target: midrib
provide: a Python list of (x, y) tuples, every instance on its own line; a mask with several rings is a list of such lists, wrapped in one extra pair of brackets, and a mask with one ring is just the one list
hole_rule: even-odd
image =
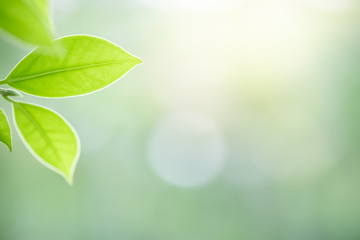
[[(24, 114), (33, 124), (40, 134), (50, 146), (50, 147), (56, 156), (59, 161), (61, 162), (61, 158), (55, 147), (52, 143), (49, 137), (45, 132), (41, 126), (38, 123), (31, 115), (28, 111), (23, 108), (20, 104), (13, 104), (21, 110)], [(65, 165), (63, 165), (65, 171), (67, 169)]]
[(124, 60), (118, 61), (112, 61), (99, 63), (82, 65), (80, 66), (70, 67), (49, 71), (42, 73), (29, 75), (24, 77), (16, 78), (7, 78), (4, 82), (5, 84), (13, 82), (24, 81), (40, 77), (42, 77), (55, 74), (64, 72), (73, 71), (89, 68), (100, 66), (108, 65), (117, 64), (125, 62)]

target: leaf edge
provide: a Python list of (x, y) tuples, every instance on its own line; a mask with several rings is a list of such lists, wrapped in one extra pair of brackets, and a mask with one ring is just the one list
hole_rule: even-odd
[(12, 152), (13, 148), (12, 131), (10, 126), (10, 122), (9, 119), (5, 113), (4, 110), (0, 108), (0, 114), (2, 114), (6, 117), (5, 118), (7, 121), (10, 133), (10, 143), (8, 144), (2, 141), (0, 141), (2, 143), (7, 147), (10, 152)]
[(35, 95), (22, 90), (17, 89), (17, 88), (10, 85), (6, 82), (11, 74), (23, 60), (40, 47), (35, 48), (18, 61), (16, 65), (9, 72), (4, 80), (0, 81), (0, 84), (5, 84), (23, 93), (27, 94), (31, 96), (39, 97), (45, 99), (62, 99), (85, 96), (96, 93), (105, 89), (115, 84), (121, 79), (124, 77), (135, 68), (145, 62), (142, 59), (135, 55), (131, 53), (122, 47), (115, 43), (102, 37), (97, 36), (89, 34), (71, 34), (69, 35), (63, 36), (52, 40), (54, 41), (61, 40), (61, 39), (69, 37), (86, 36), (101, 39), (115, 46), (120, 48), (131, 56), (136, 60), (137, 60), (135, 65), (124, 74), (120, 77), (111, 83), (102, 88), (99, 89), (91, 92), (77, 95), (66, 96), (60, 97), (54, 97)]
[[(80, 139), (77, 133), (73, 127), (62, 115), (55, 111), (49, 108), (36, 104), (31, 103), (30, 105), (32, 105), (43, 108), (54, 113), (64, 120), (64, 121), (70, 128), (73, 131), (77, 141), (77, 152), (72, 165), (71, 168), (69, 175), (53, 166), (47, 162), (42, 158), (32, 149), (30, 145), (24, 138), (19, 128), (18, 127), (15, 116), (14, 106), (14, 105), (18, 102), (12, 103), (12, 112), (14, 124), (16, 131), (22, 142), (33, 157), (37, 160), (44, 166), (54, 172), (62, 176), (71, 187), (73, 184), (73, 179), (75, 171), (78, 161), (80, 157), (81, 150), (81, 146)], [(26, 103), (24, 104), (28, 104), (30, 103)]]

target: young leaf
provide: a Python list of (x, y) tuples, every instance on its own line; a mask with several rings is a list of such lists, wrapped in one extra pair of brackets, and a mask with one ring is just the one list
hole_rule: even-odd
[[(58, 39), (53, 42), (53, 50), (58, 54), (48, 55), (41, 54), (47, 49), (41, 47), (33, 51), (22, 60), (18, 64), (3, 82), (14, 88), (29, 94), (44, 97), (66, 97), (87, 94), (101, 89), (116, 81), (136, 65), (142, 62), (139, 58), (133, 56), (118, 46), (101, 38), (85, 35), (75, 35)], [(60, 53), (58, 49), (63, 49)]]
[(69, 123), (56, 113), (48, 109), (39, 106), (17, 102), (13, 102), (14, 117), (18, 132), (23, 141), (35, 158), (36, 158), (47, 167), (63, 176), (71, 185), (74, 170), (79, 156), (79, 143), (77, 135)]
[(1, 108), (0, 111), (0, 142), (2, 142), (7, 146), (10, 151), (12, 151), (11, 133), (11, 132), (8, 120), (5, 114)]
[(28, 43), (38, 45), (50, 45), (52, 38), (52, 26), (50, 22), (48, 7), (48, 0), (0, 0), (0, 27), (9, 33), (15, 36)]

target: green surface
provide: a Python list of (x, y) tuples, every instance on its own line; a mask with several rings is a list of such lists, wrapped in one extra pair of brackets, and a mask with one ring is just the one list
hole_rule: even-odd
[(75, 35), (58, 39), (53, 42), (52, 52), (45, 56), (43, 52), (50, 49), (41, 47), (32, 52), (21, 61), (3, 82), (14, 88), (29, 94), (44, 97), (64, 97), (81, 95), (93, 92), (101, 89), (116, 81), (136, 65), (143, 61), (133, 56), (118, 46), (101, 38), (85, 35)]
[(33, 45), (50, 45), (52, 38), (52, 27), (51, 22), (49, 18), (48, 4), (47, 0), (0, 0), (0, 28), (13, 35), (25, 42), (29, 43)]
[[(360, 146), (360, 34), (359, 27), (360, 1), (329, 0), (283, 1), (260, 0), (228, 1), (180, 1), (176, 0), (132, 1), (93, 0), (89, 1), (74, 1), (54, 0), (52, 3), (58, 37), (76, 33), (89, 33), (110, 39), (143, 59), (145, 63), (105, 90), (83, 97), (61, 99), (43, 99), (25, 95), (22, 100), (50, 107), (63, 114), (76, 129), (81, 140), (81, 158), (77, 164), (74, 185), (70, 187), (58, 176), (37, 162), (23, 145), (17, 134), (13, 134), (14, 151), (10, 153), (4, 146), (0, 152), (0, 239), (11, 240), (275, 240), (360, 240)], [(223, 167), (218, 174), (203, 185), (195, 187), (179, 187), (163, 178), (159, 170), (175, 176), (181, 176), (188, 181), (207, 172), (211, 161), (198, 155), (198, 144), (206, 143), (207, 138), (192, 138), (183, 140), (188, 146), (182, 153), (185, 169), (168, 164), (180, 155), (165, 146), (178, 141), (175, 137), (179, 132), (195, 132), (195, 137), (206, 123), (197, 123), (166, 128), (170, 137), (163, 138), (163, 152), (170, 159), (155, 167), (150, 160), (151, 139), (166, 117), (184, 111), (205, 115), (215, 123), (222, 137), (227, 152)], [(27, 52), (0, 39), (2, 79)], [(202, 161), (199, 167), (189, 164), (188, 156)], [(9, 103), (0, 99), (0, 107), (10, 114)], [(352, 6), (336, 11), (334, 4), (343, 5), (350, 2)], [(333, 9), (321, 9), (319, 4), (333, 3)], [(209, 13), (200, 6), (214, 6)]]
[(8, 120), (3, 110), (1, 108), (0, 110), (0, 142), (2, 142), (8, 147), (11, 152), (12, 150), (11, 132)]
[(56, 113), (48, 109), (39, 106), (17, 102), (13, 103), (14, 116), (15, 122), (23, 141), (34, 156), (36, 158), (47, 167), (56, 172), (64, 176), (67, 181), (71, 184), (72, 182), (73, 172), (79, 156), (79, 141), (76, 134), (71, 126), (60, 116)]

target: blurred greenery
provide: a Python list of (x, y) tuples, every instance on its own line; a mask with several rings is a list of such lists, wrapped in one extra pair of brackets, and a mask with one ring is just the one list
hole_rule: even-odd
[[(315, 240), (360, 239), (360, 210), (357, 206), (360, 199), (360, 192), (357, 184), (360, 179), (360, 110), (357, 103), (360, 99), (360, 71), (357, 65), (360, 59), (359, 2), (354, 0), (258, 0), (254, 1), (216, 0), (179, 1), (147, 0), (127, 1), (101, 0), (53, 0), (52, 9), (58, 36), (81, 33), (102, 36), (143, 58), (144, 64), (112, 86), (100, 92), (80, 98), (58, 99), (41, 99), (25, 96), (27, 101), (50, 106), (68, 119), (78, 131), (82, 144), (82, 154), (78, 164), (73, 187), (66, 186), (62, 179), (34, 160), (14, 133), (14, 153), (9, 153), (3, 145), (0, 150), (0, 239), (157, 239), (255, 240), (302, 239)], [(7, 40), (0, 40), (0, 77), (4, 78), (12, 68), (28, 51)], [(1, 99), (0, 105), (9, 114), (11, 108)]]
[(48, 10), (48, 0), (2, 0), (0, 3), (0, 27), (4, 30), (9, 34), (8, 38), (16, 38), (24, 43), (35, 45), (47, 45), (51, 44), (53, 27), (52, 27)]

